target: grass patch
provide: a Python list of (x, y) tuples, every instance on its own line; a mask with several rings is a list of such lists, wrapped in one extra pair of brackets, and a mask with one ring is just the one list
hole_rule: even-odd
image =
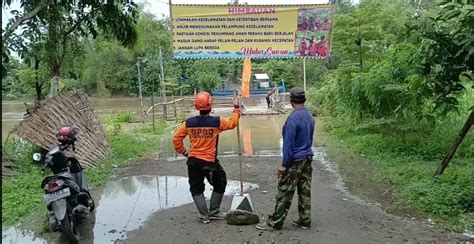
[(11, 224), (20, 220), (20, 218), (32, 212), (36, 211), (43, 205), (42, 198), (42, 194), (43, 192), (40, 185), (47, 173), (41, 171), (41, 167), (32, 160), (32, 155), (38, 149), (24, 141), (10, 138), (4, 148), (15, 161), (16, 170), (20, 175), (16, 177), (7, 179), (2, 179), (2, 224)]
[(113, 174), (115, 168), (130, 164), (135, 159), (153, 151), (156, 148), (158, 137), (147, 135), (142, 135), (127, 133), (123, 133), (112, 136), (108, 138), (112, 148), (112, 156), (100, 162), (100, 166), (92, 169), (86, 169), (85, 172), (87, 178), (90, 185), (96, 187), (106, 182)]
[(154, 127), (153, 124), (146, 124), (145, 126), (137, 128), (131, 132), (143, 134), (148, 134), (159, 135), (164, 133), (167, 127), (167, 125), (166, 121), (162, 120), (157, 120), (159, 121), (156, 121)]
[[(19, 176), (7, 179), (2, 179), (2, 225), (10, 225), (19, 221), (24, 217), (29, 215), (41, 209), (45, 208), (42, 198), (43, 191), (40, 186), (41, 182), (47, 175), (51, 175), (50, 169), (41, 172), (41, 166), (33, 162), (31, 155), (39, 149), (23, 141), (17, 140), (11, 140), (6, 146), (5, 150), (12, 155), (18, 168)], [(119, 122), (114, 122), (104, 126), (112, 130), (107, 131), (107, 137), (112, 149), (112, 154), (109, 158), (102, 161), (97, 168), (84, 170), (90, 186), (98, 186), (104, 183), (114, 174), (115, 168), (129, 164), (135, 159), (156, 149), (157, 142), (159, 137), (157, 135), (165, 131), (166, 123), (159, 124), (155, 124), (155, 134), (143, 134), (140, 129), (132, 132), (123, 132)]]
[(428, 216), (432, 217), (444, 227), (455, 231), (474, 230), (474, 171), (472, 146), (474, 142), (474, 136), (468, 134), (463, 144), (445, 172), (439, 179), (434, 180), (433, 175), (462, 125), (462, 122), (452, 122), (432, 130), (406, 126), (396, 130), (397, 124), (381, 123), (373, 121), (366, 121), (362, 123), (331, 118), (323, 118), (324, 129), (344, 143), (351, 150), (364, 155), (376, 166), (377, 170), (375, 177), (377, 181), (391, 184), (396, 198), (403, 203), (408, 204), (420, 210)]
[(121, 111), (123, 112), (118, 112), (117, 114), (106, 116), (102, 119), (102, 122), (105, 124), (122, 123), (126, 123), (131, 122), (136, 120), (136, 117), (134, 113), (127, 111)]

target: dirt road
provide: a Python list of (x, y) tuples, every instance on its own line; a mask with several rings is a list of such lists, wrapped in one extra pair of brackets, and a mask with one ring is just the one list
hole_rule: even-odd
[[(468, 241), (465, 237), (431, 227), (426, 224), (419, 223), (385, 213), (379, 207), (367, 204), (357, 198), (350, 195), (340, 185), (337, 176), (319, 161), (313, 161), (312, 199), (312, 228), (308, 230), (301, 230), (291, 225), (291, 220), (297, 218), (297, 210), (296, 197), (293, 201), (286, 223), (281, 231), (257, 231), (254, 226), (235, 226), (227, 225), (225, 221), (215, 221), (205, 225), (198, 221), (195, 206), (191, 204), (158, 212), (149, 218), (142, 227), (127, 234), (128, 238), (121, 242), (126, 243), (375, 243), (426, 242), (445, 242)], [(244, 164), (245, 181), (257, 184), (261, 187), (250, 192), (256, 211), (262, 219), (273, 210), (277, 181), (275, 172), (281, 157), (244, 157)], [(135, 165), (124, 168), (119, 172), (122, 176), (145, 175), (168, 175), (187, 176), (185, 161), (162, 162), (156, 161), (151, 157), (143, 159)], [(221, 163), (225, 169), (230, 180), (238, 180), (238, 157), (228, 157), (221, 159)], [(230, 206), (231, 197), (226, 197), (222, 205), (226, 211)], [(188, 191), (181, 194), (190, 194)]]

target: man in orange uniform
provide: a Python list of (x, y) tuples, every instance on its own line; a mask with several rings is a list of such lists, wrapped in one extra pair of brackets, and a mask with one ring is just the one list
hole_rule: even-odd
[[(234, 108), (232, 115), (228, 120), (220, 117), (210, 116), (213, 100), (210, 94), (206, 92), (199, 92), (195, 98), (195, 109), (200, 111), (200, 115), (189, 118), (180, 126), (173, 136), (173, 142), (175, 151), (187, 157), (188, 174), (191, 194), (200, 215), (201, 222), (207, 224), (212, 219), (225, 219), (226, 215), (220, 212), (220, 206), (227, 183), (226, 174), (219, 162), (217, 158), (217, 150), (219, 135), (220, 132), (232, 129), (236, 127), (239, 121), (240, 113), (239, 101), (235, 96), (233, 100)], [(203, 192), (205, 188), (204, 179), (205, 177), (213, 187), (213, 189), (208, 210)], [(189, 136), (191, 145), (188, 153), (186, 150), (183, 141), (186, 136)]]

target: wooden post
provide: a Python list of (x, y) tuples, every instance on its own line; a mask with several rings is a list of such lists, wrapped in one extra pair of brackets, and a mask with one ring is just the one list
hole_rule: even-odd
[(466, 121), (463, 127), (455, 139), (447, 154), (444, 158), (437, 170), (434, 176), (435, 177), (437, 177), (441, 175), (444, 171), (453, 157), (465, 137), (468, 133), (471, 128), (474, 124), (474, 111), (471, 111), (470, 115)]
[(161, 73), (160, 80), (161, 89), (162, 99), (163, 109), (164, 119), (166, 122), (167, 118), (167, 105), (166, 96), (165, 83), (164, 72), (163, 63), (163, 59), (161, 50), (161, 46), (159, 50), (160, 60), (160, 69)]
[(155, 85), (155, 81), (156, 80), (152, 79), (152, 94), (151, 98), (152, 104), (152, 134), (154, 134), (155, 130), (155, 112), (154, 99)]
[(176, 102), (173, 103), (174, 110), (175, 122), (179, 121), (178, 120), (177, 115), (177, 111)]
[(138, 74), (139, 90), (139, 94), (141, 109), (142, 122), (143, 124), (145, 123), (144, 118), (143, 100), (142, 95), (142, 88), (141, 79), (140, 64), (140, 60), (138, 60), (137, 63)]
[(172, 104), (174, 111), (175, 122), (177, 122), (177, 115), (176, 100), (174, 99), (174, 95), (171, 96), (172, 102)]
[[(240, 133), (240, 118), (237, 124), (237, 136), (238, 148), (239, 162), (239, 166), (240, 184), (240, 194), (242, 197), (243, 193), (243, 185), (242, 166), (242, 151)], [(237, 89), (235, 86), (233, 95), (234, 99), (237, 95)], [(240, 101), (239, 102), (240, 104)]]

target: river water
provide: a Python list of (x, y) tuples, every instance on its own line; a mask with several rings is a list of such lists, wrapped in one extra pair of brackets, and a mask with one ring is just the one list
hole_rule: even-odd
[[(140, 108), (140, 102), (139, 98), (122, 97), (116, 98), (95, 98), (91, 97), (88, 98), (98, 117), (101, 117), (124, 111), (135, 112), (133, 113), (139, 114)], [(11, 129), (21, 121), (26, 112), (26, 108), (25, 104), (31, 104), (31, 101), (2, 101), (2, 146)], [(263, 95), (253, 96), (249, 99), (245, 99), (245, 104), (251, 106), (260, 106), (265, 107), (266, 103)], [(220, 104), (225, 103), (231, 104), (231, 98), (227, 97), (214, 97), (215, 102)], [(147, 110), (152, 104), (150, 98), (143, 98), (144, 109)], [(281, 99), (286, 99), (285, 95), (281, 95)], [(155, 102), (160, 100), (159, 98), (155, 98)]]
[[(93, 98), (88, 98), (99, 117), (112, 114), (121, 111), (140, 112), (140, 102), (138, 98), (109, 98), (105, 99)], [(13, 101), (2, 101), (2, 145), (5, 140), (10, 130), (22, 120), (26, 110), (25, 102)], [(143, 102), (147, 105), (152, 104), (148, 99)], [(31, 102), (27, 102), (27, 104), (31, 104)]]

